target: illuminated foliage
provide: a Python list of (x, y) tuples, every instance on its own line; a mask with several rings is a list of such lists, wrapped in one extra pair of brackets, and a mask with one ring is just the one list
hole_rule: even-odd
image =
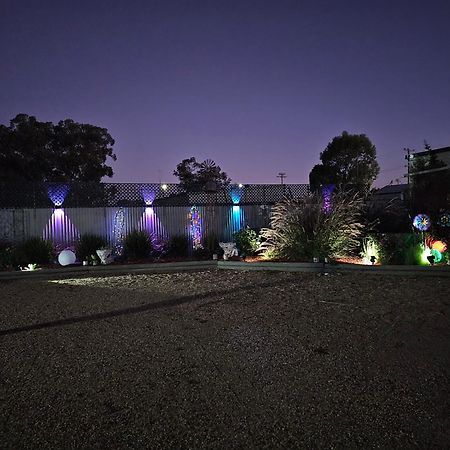
[(333, 197), (331, 208), (326, 212), (323, 207), (323, 197), (318, 193), (308, 198), (291, 200), (287, 199), (274, 206), (271, 217), (270, 228), (261, 229), (261, 241), (260, 250), (266, 258), (301, 259), (309, 259), (315, 256), (326, 256), (332, 258), (347, 256), (359, 246), (359, 241), (363, 231), (362, 216), (362, 199), (357, 195), (350, 196), (338, 191)]
[(258, 233), (254, 230), (248, 227), (247, 227), (240, 230), (234, 234), (234, 241), (235, 241), (240, 254), (251, 255), (255, 255), (257, 251), (260, 244)]
[(370, 265), (374, 263), (381, 263), (383, 257), (383, 253), (381, 245), (379, 241), (373, 236), (369, 236), (363, 240), (362, 250), (360, 254), (362, 258), (365, 265)]

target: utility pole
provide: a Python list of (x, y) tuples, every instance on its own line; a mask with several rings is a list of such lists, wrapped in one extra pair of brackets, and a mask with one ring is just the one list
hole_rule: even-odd
[(411, 213), (413, 202), (413, 196), (410, 183), (411, 174), (410, 167), (410, 161), (412, 156), (410, 153), (410, 149), (408, 148), (404, 148), (404, 151), (406, 151), (405, 159), (407, 160), (407, 192), (408, 200), (407, 198), (409, 213)]
[(277, 177), (281, 179), (281, 183), (283, 186), (284, 182), (284, 178), (288, 177), (287, 176), (285, 172), (279, 172), (277, 176)]
[(410, 149), (408, 148), (404, 148), (404, 151), (406, 151), (405, 159), (407, 160), (407, 180), (408, 188), (409, 190), (410, 180)]

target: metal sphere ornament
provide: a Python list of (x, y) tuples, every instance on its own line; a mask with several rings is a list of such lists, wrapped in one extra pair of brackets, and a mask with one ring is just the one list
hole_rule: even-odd
[(425, 231), (429, 229), (431, 225), (431, 221), (429, 216), (425, 214), (419, 214), (414, 218), (413, 222), (413, 226), (419, 230), (420, 231)]

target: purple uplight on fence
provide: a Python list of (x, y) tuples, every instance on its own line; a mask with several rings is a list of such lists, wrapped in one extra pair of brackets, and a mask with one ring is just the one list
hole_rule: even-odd
[(71, 245), (79, 238), (79, 234), (74, 225), (66, 215), (63, 209), (57, 207), (53, 212), (43, 232), (43, 238), (52, 241), (54, 245), (59, 246), (66, 247), (67, 245)]
[(141, 221), (141, 229), (147, 231), (151, 238), (154, 245), (161, 238), (164, 236), (164, 231), (162, 226), (159, 220), (153, 207), (147, 206), (144, 211)]
[(323, 209), (324, 213), (328, 213), (331, 211), (332, 205), (332, 195), (335, 188), (335, 184), (329, 184), (331, 185), (326, 185), (322, 186)]
[(146, 206), (151, 206), (156, 196), (156, 191), (154, 187), (150, 185), (142, 185), (141, 188), (141, 192), (144, 202)]
[(51, 200), (55, 207), (61, 207), (69, 191), (69, 185), (67, 184), (63, 184), (58, 183), (54, 184), (49, 184), (48, 187), (48, 195), (50, 200)]

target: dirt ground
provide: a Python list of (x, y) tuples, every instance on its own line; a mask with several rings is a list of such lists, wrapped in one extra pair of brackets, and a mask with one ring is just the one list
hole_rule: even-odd
[(210, 271), (42, 281), (2, 281), (0, 285), (0, 448), (247, 448), (450, 448), (450, 278), (407, 276), (265, 272)]

